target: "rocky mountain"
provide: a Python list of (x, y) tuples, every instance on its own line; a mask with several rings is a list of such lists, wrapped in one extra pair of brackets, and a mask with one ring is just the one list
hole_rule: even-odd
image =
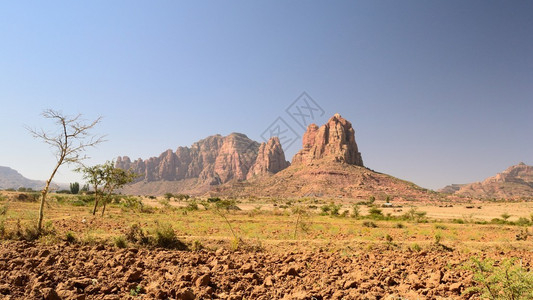
[(307, 129), (303, 137), (303, 148), (293, 157), (292, 164), (297, 164), (302, 163), (306, 164), (311, 163), (316, 160), (323, 159), (350, 164), (352, 165), (363, 166), (363, 162), (361, 154), (358, 149), (355, 139), (355, 133), (351, 123), (340, 116), (340, 114), (335, 114), (327, 123), (319, 127), (315, 124), (310, 124)]
[(436, 194), (421, 188), (412, 183), (384, 174), (373, 171), (364, 167), (361, 154), (358, 149), (352, 124), (343, 118), (339, 114), (335, 114), (327, 123), (319, 127), (314, 124), (309, 125), (303, 137), (302, 148), (294, 157), (291, 165), (272, 176), (255, 179), (255, 178), (242, 182), (233, 182), (217, 187), (211, 191), (212, 195), (236, 197), (244, 197), (252, 195), (263, 197), (280, 197), (284, 198), (313, 197), (367, 199), (371, 196), (381, 199), (390, 197), (396, 200), (430, 200), (439, 196)]
[(15, 170), (8, 167), (0, 166), (0, 189), (6, 189), (10, 188), (17, 189), (21, 187), (30, 188), (35, 189), (33, 190), (38, 190), (42, 189), (45, 185), (45, 181), (33, 180), (29, 179), (25, 177)]
[(459, 185), (454, 185), (448, 186), (440, 190), (440, 192), (449, 193), (463, 196), (467, 196), (479, 198), (513, 199), (522, 198), (533, 198), (533, 166), (529, 166), (523, 163), (519, 163), (492, 177), (490, 177), (481, 182)]
[(127, 186), (123, 191), (127, 193), (159, 194), (167, 192), (183, 192), (195, 194), (204, 192), (215, 186), (234, 180), (239, 181), (254, 177), (258, 177), (269, 174), (274, 174), (287, 167), (289, 163), (285, 160), (285, 156), (278, 138), (273, 136), (268, 142), (261, 144), (248, 138), (245, 134), (233, 133), (227, 136), (214, 135), (194, 143), (191, 147), (180, 147), (174, 152), (169, 149), (157, 157), (153, 157), (146, 160), (138, 159), (133, 161), (127, 156), (117, 158), (116, 167), (124, 169), (130, 169), (141, 175), (134, 184)]

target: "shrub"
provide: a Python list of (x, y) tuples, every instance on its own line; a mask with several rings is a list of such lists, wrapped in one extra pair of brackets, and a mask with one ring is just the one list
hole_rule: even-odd
[(437, 245), (441, 245), (442, 235), (440, 233), (436, 233), (434, 236), (434, 244)]
[(221, 201), (222, 200), (218, 197), (211, 197), (206, 200), (211, 203), (216, 203)]
[(355, 218), (359, 218), (360, 216), (360, 208), (358, 204), (354, 204), (352, 207), (352, 216)]
[(127, 242), (124, 236), (119, 236), (114, 238), (114, 245), (119, 248), (126, 248), (127, 246)]
[(470, 264), (465, 267), (474, 273), (473, 280), (477, 283), (477, 287), (472, 287), (465, 290), (463, 294), (477, 292), (481, 294), (479, 298), (488, 299), (533, 299), (533, 273), (523, 268), (521, 262), (514, 258), (502, 260), (497, 267), (494, 260), (488, 259), (480, 259), (472, 257)]
[(379, 219), (383, 218), (383, 214), (381, 209), (377, 208), (376, 206), (372, 206), (369, 210), (369, 216), (374, 219)]
[(331, 204), (323, 205), (321, 208), (321, 215), (325, 215), (338, 216), (341, 208), (341, 205), (337, 205), (333, 203), (329, 203)]
[(5, 227), (5, 222), (4, 220), (0, 220), (0, 238), (4, 238), (6, 234)]
[(371, 228), (375, 228), (379, 227), (373, 222), (369, 221), (364, 221), (362, 224), (363, 226)]
[(434, 227), (436, 229), (446, 230), (448, 228), (444, 225), (440, 224), (435, 224)]
[(413, 221), (420, 222), (424, 220), (427, 213), (422, 211), (418, 211), (417, 208), (413, 207), (410, 210), (403, 215), (402, 214), (402, 218), (408, 220)]
[(220, 200), (219, 198), (215, 198), (215, 199), (219, 199), (216, 203), (215, 201), (216, 208), (219, 210), (224, 210), (228, 211), (233, 210), (242, 210), (236, 205), (236, 201), (232, 199), (233, 200)]
[(69, 231), (65, 234), (65, 241), (68, 243), (75, 243), (77, 240), (73, 232)]
[(392, 243), (393, 239), (392, 236), (391, 236), (388, 234), (386, 234), (385, 239), (388, 243)]
[(6, 205), (0, 205), (0, 216), (5, 216), (7, 214), (8, 206)]
[(127, 241), (138, 244), (144, 245), (149, 243), (149, 239), (146, 235), (142, 229), (139, 224), (132, 224), (126, 233), (125, 237)]
[(411, 246), (411, 248), (412, 250), (416, 252), (422, 251), (421, 250), (421, 248), (419, 244), (415, 243)]
[(195, 251), (199, 251), (203, 249), (204, 247), (202, 243), (198, 240), (194, 240), (191, 246), (191, 250)]
[(511, 215), (507, 213), (504, 213), (500, 215), (503, 220), (507, 221), (511, 216)]
[(243, 243), (242, 239), (236, 237), (231, 241), (230, 245), (230, 249), (233, 251), (236, 251), (240, 249), (242, 247)]
[(133, 296), (138, 296), (146, 291), (145, 290), (141, 285), (138, 285), (134, 288), (130, 289), (130, 295)]
[(154, 245), (158, 247), (170, 249), (176, 249), (183, 250), (187, 249), (186, 245), (178, 239), (174, 230), (170, 224), (160, 224), (158, 223), (154, 233)]
[(397, 223), (393, 226), (396, 228), (401, 228), (399, 229), (404, 228), (405, 228), (405, 225), (402, 223)]
[(195, 211), (199, 210), (199, 207), (196, 201), (193, 201), (189, 202), (185, 208), (188, 211)]
[(187, 200), (191, 197), (189, 195), (185, 194), (178, 194), (173, 196), (179, 200)]
[(515, 223), (516, 225), (523, 226), (527, 226), (531, 225), (531, 223), (529, 219), (522, 217), (520, 217)]

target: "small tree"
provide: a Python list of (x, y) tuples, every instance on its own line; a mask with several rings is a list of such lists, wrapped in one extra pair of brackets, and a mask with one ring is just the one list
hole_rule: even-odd
[(79, 183), (77, 182), (75, 182), (70, 184), (70, 190), (71, 194), (78, 194), (80, 189)]
[(502, 214), (501, 213), (501, 217), (504, 221), (508, 221), (508, 219), (512, 216), (506, 212)]
[(54, 154), (56, 158), (56, 163), (49, 178), (48, 179), (44, 188), (41, 192), (41, 199), (39, 211), (38, 227), (37, 228), (40, 234), (42, 230), (42, 222), (44, 215), (44, 205), (52, 181), (57, 171), (63, 164), (78, 163), (87, 157), (82, 155), (87, 148), (95, 146), (104, 141), (102, 136), (98, 137), (90, 134), (91, 129), (95, 127), (101, 120), (101, 116), (93, 121), (87, 122), (81, 118), (80, 114), (73, 117), (51, 109), (43, 110), (42, 116), (47, 119), (51, 119), (56, 123), (57, 127), (56, 131), (48, 132), (42, 129), (34, 129), (27, 127), (28, 131), (36, 138), (41, 140), (45, 143), (50, 145), (54, 150)]
[(102, 217), (105, 212), (106, 205), (109, 200), (112, 193), (117, 189), (133, 181), (138, 175), (132, 172), (132, 171), (115, 168), (114, 163), (115, 162), (109, 161), (104, 164), (88, 167), (84, 166), (76, 170), (84, 174), (84, 178), (93, 186), (95, 193), (95, 202), (93, 210), (93, 215), (95, 215), (101, 196), (103, 196), (103, 204)]
[(88, 192), (89, 190), (89, 184), (84, 184), (82, 188), (79, 190), (82, 192)]
[(89, 166), (91, 167), (84, 166), (77, 168), (76, 171), (83, 173), (83, 177), (87, 182), (93, 186), (95, 194), (95, 202), (92, 214), (95, 215), (97, 207), (99, 200), (100, 192), (99, 188), (100, 188), (103, 182), (104, 178), (104, 169), (103, 165)]
[(130, 170), (126, 170), (114, 167), (114, 161), (104, 163), (103, 181), (104, 185), (103, 186), (104, 199), (103, 203), (102, 216), (105, 214), (106, 205), (110, 200), (111, 196), (116, 189), (120, 188), (129, 183), (133, 182), (137, 176), (139, 175)]

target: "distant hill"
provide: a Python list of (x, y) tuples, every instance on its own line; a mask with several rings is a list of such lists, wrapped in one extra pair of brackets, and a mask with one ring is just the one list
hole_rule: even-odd
[(33, 180), (24, 177), (20, 173), (13, 169), (5, 166), (0, 166), (0, 189), (6, 189), (10, 188), (17, 189), (21, 187), (30, 188), (35, 189), (33, 190), (38, 190), (42, 189), (45, 185), (45, 181)]
[(512, 166), (500, 173), (481, 182), (457, 185), (457, 184), (448, 186), (440, 190), (440, 192), (453, 194), (457, 195), (481, 198), (511, 199), (528, 198), (533, 198), (533, 166), (529, 166), (521, 162), (520, 164)]

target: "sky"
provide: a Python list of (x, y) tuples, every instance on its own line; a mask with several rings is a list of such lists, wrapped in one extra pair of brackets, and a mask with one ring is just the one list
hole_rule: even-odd
[[(520, 162), (533, 165), (533, 1), (182, 1), (118, 1), (4, 1), (0, 5), (0, 165), (14, 168), (27, 178), (45, 180), (56, 164), (52, 149), (29, 135), (26, 126), (54, 130), (53, 124), (39, 116), (44, 109), (51, 108), (69, 115), (82, 114), (88, 120), (104, 117), (93, 133), (106, 135), (107, 142), (87, 151), (87, 164), (97, 164), (125, 155), (133, 159), (157, 156), (167, 149), (187, 146), (210, 135), (240, 132), (259, 142), (280, 123), (296, 142), (283, 144), (288, 161), (301, 147), (302, 127), (311, 122), (323, 125), (335, 112), (352, 122), (365, 165), (372, 169), (411, 181), (423, 187), (437, 189), (449, 184), (479, 181)], [(77, 166), (63, 166), (56, 176), (55, 182), (81, 181), (81, 175), (71, 171)], [(304, 119), (292, 118), (294, 110), (307, 101), (314, 114)]]

